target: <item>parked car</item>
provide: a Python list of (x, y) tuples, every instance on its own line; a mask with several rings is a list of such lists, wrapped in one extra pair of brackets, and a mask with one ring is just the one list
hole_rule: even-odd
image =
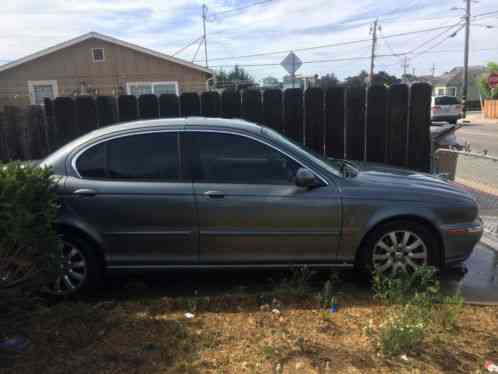
[(451, 96), (433, 96), (431, 102), (431, 121), (444, 121), (456, 124), (458, 120), (463, 117), (463, 106), (459, 100), (455, 97)]
[(266, 127), (240, 120), (197, 118), (193, 117), (132, 122), (98, 129), (68, 144), (44, 160), (40, 166), (51, 167), (58, 178), (58, 191), (62, 205), (57, 224), (64, 242), (61, 275), (54, 286), (57, 293), (66, 294), (90, 287), (101, 281), (104, 272), (182, 268), (228, 268), (286, 267), (305, 264), (312, 267), (356, 267), (394, 274), (426, 265), (441, 267), (463, 261), (470, 255), (482, 232), (482, 225), (475, 200), (470, 195), (444, 180), (430, 175), (381, 165), (324, 158)]

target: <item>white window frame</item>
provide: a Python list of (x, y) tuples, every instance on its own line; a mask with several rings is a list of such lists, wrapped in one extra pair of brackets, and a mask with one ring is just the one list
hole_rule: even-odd
[[(92, 59), (93, 63), (98, 63), (105, 62), (105, 49), (102, 47), (96, 47), (98, 48), (93, 48), (91, 49)], [(102, 60), (95, 60), (95, 56), (94, 51), (96, 50), (102, 50)]]
[(35, 92), (34, 90), (35, 86), (47, 85), (51, 85), (53, 90), (54, 98), (58, 97), (58, 85), (57, 80), (49, 80), (33, 81), (29, 80), (28, 83), (28, 87), (30, 98), (31, 105), (35, 105), (36, 104), (35, 99)]
[[(457, 87), (453, 86), (448, 86), (446, 89), (446, 95), (448, 96), (457, 97), (457, 93), (458, 93)], [(455, 94), (451, 94), (450, 91), (450, 90), (455, 92), (453, 93)]]
[(142, 82), (138, 81), (139, 82), (127, 82), (126, 84), (127, 94), (131, 96), (131, 88), (132, 86), (141, 85), (150, 85), (152, 88), (152, 94), (155, 94), (154, 90), (154, 86), (157, 85), (165, 85), (169, 84), (175, 86), (176, 95), (179, 95), (179, 86), (178, 81), (156, 81), (152, 82), (150, 81), (146, 82)]

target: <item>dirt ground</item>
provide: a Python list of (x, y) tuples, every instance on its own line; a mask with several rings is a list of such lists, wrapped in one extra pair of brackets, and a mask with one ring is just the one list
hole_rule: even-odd
[[(317, 296), (326, 275), (314, 281), (308, 292), (282, 288), (280, 280), (269, 280), (263, 275), (251, 275), (249, 280), (238, 275), (234, 281), (208, 274), (198, 279), (180, 279), (180, 284), (173, 284), (174, 276), (159, 285), (154, 281), (125, 281), (106, 289), (96, 296), (78, 300), (49, 301), (37, 309), (25, 330), (32, 340), (31, 348), (12, 362), (10, 368), (0, 369), (4, 373), (165, 373), (482, 373), (486, 359), (498, 360), (498, 307), (465, 306), (457, 324), (457, 330), (451, 333), (436, 326), (418, 349), (406, 353), (408, 359), (383, 357), (365, 330), (368, 325), (378, 326), (384, 319), (390, 307), (382, 305), (374, 300), (368, 285), (345, 282), (335, 286), (335, 293), (339, 307), (336, 313), (321, 307)], [(193, 318), (186, 318), (186, 312), (193, 313)]]

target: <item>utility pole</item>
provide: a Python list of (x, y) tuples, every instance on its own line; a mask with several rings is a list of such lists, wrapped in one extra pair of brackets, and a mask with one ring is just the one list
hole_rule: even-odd
[(203, 42), (204, 46), (205, 62), (205, 66), (207, 69), (208, 65), (208, 61), (207, 42), (206, 29), (207, 15), (208, 9), (206, 5), (204, 3), (202, 6), (203, 31)]
[(433, 77), (435, 76), (436, 66), (433, 62), (432, 70), (431, 68), (432, 77)]
[(406, 55), (403, 60), (402, 69), (403, 67), (403, 75), (407, 75), (408, 67), (409, 67), (408, 58)]
[(371, 85), (373, 81), (375, 62), (375, 55), (377, 40), (378, 19), (377, 21), (376, 19), (371, 30), (372, 36), (372, 40), (371, 61), (370, 66), (369, 81), (369, 85)]
[(462, 98), (463, 110), (463, 116), (465, 119), (466, 113), (466, 103), (468, 91), (468, 75), (469, 53), (470, 26), (471, 12), (471, 0), (466, 0), (465, 25), (465, 40), (464, 63), (464, 77)]

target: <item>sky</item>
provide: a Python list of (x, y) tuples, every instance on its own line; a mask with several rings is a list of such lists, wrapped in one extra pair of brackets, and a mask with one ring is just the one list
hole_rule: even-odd
[[(98, 32), (168, 54), (174, 54), (202, 35), (201, 6), (207, 5), (207, 41), (209, 64), (210, 68), (230, 70), (235, 64), (242, 66), (257, 80), (271, 75), (280, 79), (287, 73), (279, 64), (292, 49), (304, 63), (297, 73), (306, 76), (321, 75), (333, 73), (341, 79), (369, 69), (369, 58), (371, 51), (370, 32), (373, 22), (378, 19), (380, 27), (375, 71), (383, 70), (398, 76), (402, 74), (406, 56), (407, 71), (419, 75), (430, 75), (434, 67), (436, 76), (463, 64), (464, 30), (460, 28), (465, 4), (463, 0), (266, 0), (16, 0), (3, 3), (0, 15), (0, 65), (91, 31)], [(498, 61), (498, 0), (480, 0), (472, 3), (472, 17), (470, 65), (483, 65), (490, 61)], [(190, 61), (194, 59), (198, 43), (194, 43), (175, 56)], [(200, 47), (195, 62), (204, 65), (204, 50)], [(273, 54), (248, 57), (240, 57), (267, 52)], [(392, 36), (405, 33), (409, 35)], [(496, 13), (479, 16), (491, 12)]]

